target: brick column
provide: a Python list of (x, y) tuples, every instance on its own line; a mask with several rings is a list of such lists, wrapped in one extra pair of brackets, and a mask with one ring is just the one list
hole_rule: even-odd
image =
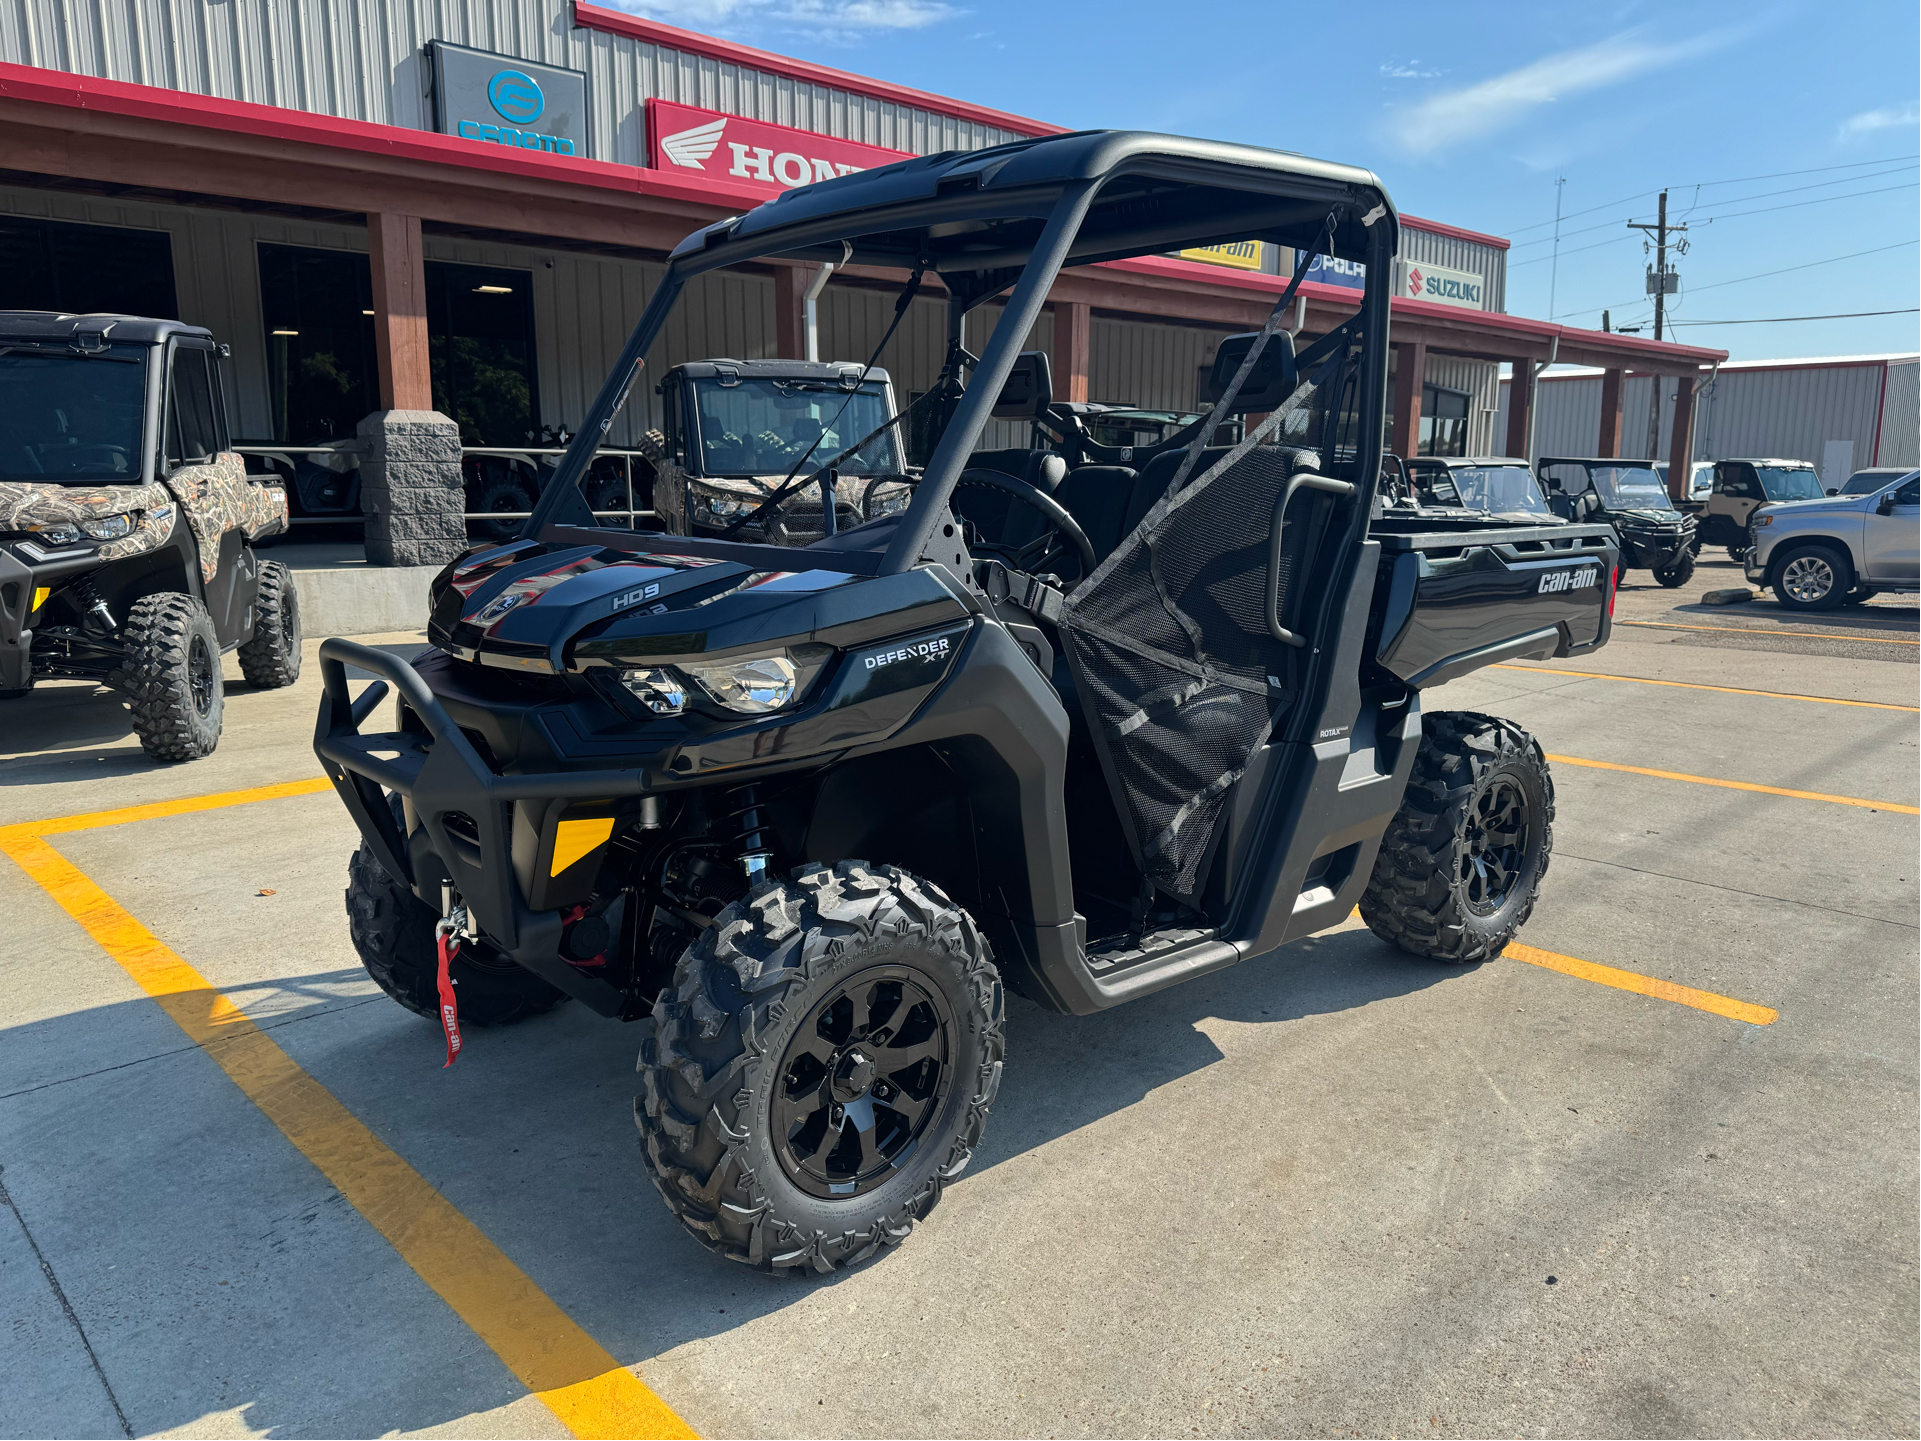
[(1091, 349), (1091, 306), (1085, 303), (1057, 302), (1053, 305), (1054, 325), (1053, 376), (1054, 399), (1069, 402), (1086, 402), (1090, 396), (1089, 373)]
[[(1678, 378), (1669, 461), (1669, 492), (1671, 500), (1680, 501), (1688, 497), (1689, 475), (1691, 465), (1692, 415), (1695, 381), (1690, 375)], [(1660, 384), (1662, 378), (1657, 376), (1654, 383)]]
[(1426, 350), (1424, 341), (1393, 346), (1395, 358), (1395, 398), (1389, 450), (1405, 459), (1413, 457), (1418, 451), (1422, 393), (1425, 372)]
[(1614, 458), (1620, 455), (1622, 420), (1622, 392), (1625, 372), (1617, 367), (1604, 370), (1602, 389), (1600, 421), (1596, 455), (1605, 458)]
[(380, 398), (382, 410), (432, 411), (433, 402), (420, 220), (410, 215), (371, 213), (367, 214)]
[(368, 213), (368, 225), (381, 410), (363, 419), (356, 428), (361, 445), (361, 508), (366, 517), (365, 546), (370, 563), (389, 566), (441, 565), (467, 549), (461, 439), (457, 424), (434, 410), (420, 220), (410, 215)]

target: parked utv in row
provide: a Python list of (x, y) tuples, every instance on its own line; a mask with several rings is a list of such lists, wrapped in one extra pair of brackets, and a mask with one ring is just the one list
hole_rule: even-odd
[(145, 752), (171, 762), (204, 756), (218, 744), (223, 719), (222, 653), (237, 650), (243, 675), (256, 687), (283, 687), (297, 679), (301, 663), (298, 597), (288, 569), (256, 558), (251, 545), (286, 529), (288, 501), (278, 482), (248, 476), (228, 446), (222, 351), (207, 330), (177, 322), (116, 315), (76, 315), (0, 311), (0, 699), (20, 699), (42, 678), (85, 678), (121, 693)]
[(1555, 514), (1571, 520), (1608, 522), (1621, 540), (1619, 565), (1622, 578), (1629, 569), (1648, 569), (1662, 586), (1673, 588), (1684, 585), (1693, 574), (1697, 547), (1695, 518), (1677, 509), (1669, 499), (1665, 481), (1647, 463), (1605, 458), (1542, 458), (1538, 470)]
[[(1458, 508), (1389, 508), (1379, 490), (1396, 215), (1372, 173), (1279, 152), (1151, 134), (1095, 131), (912, 159), (799, 189), (683, 241), (522, 538), (463, 556), (433, 583), (429, 649), (413, 660), (328, 639), (315, 751), (362, 833), (346, 897), (353, 940), (374, 979), (405, 1007), (446, 1021), (511, 1022), (574, 998), (606, 1017), (643, 1021), (636, 1114), (643, 1162), (668, 1206), (704, 1246), (758, 1269), (828, 1271), (899, 1243), (970, 1163), (1003, 1077), (1004, 984), (1042, 1006), (1077, 1015), (1139, 999), (1361, 914), (1376, 933), (1415, 955), (1453, 964), (1495, 958), (1529, 915), (1551, 852), (1555, 793), (1542, 747), (1510, 721), (1422, 709), (1426, 689), (1498, 661), (1588, 653), (1608, 641), (1617, 545), (1607, 524), (1515, 522)], [(896, 315), (931, 271), (950, 296), (938, 442), (906, 505), (799, 548), (595, 528), (577, 485), (684, 286), (697, 275), (773, 255), (909, 274)], [(1248, 238), (1294, 248), (1301, 262), (1262, 331), (1221, 345), (1210, 411), (1183, 443), (1132, 459), (975, 451), (990, 416), (1061, 425), (1039, 357), (1018, 353), (1062, 267)], [(752, 452), (718, 468), (759, 478), (793, 468), (792, 499), (847, 462), (875, 371), (769, 400)], [(1297, 353), (1281, 324), (1316, 253), (1366, 265), (1359, 312)], [(1004, 312), (978, 361), (960, 346), (966, 312), (1005, 293)], [(1225, 418), (1265, 414), (1238, 445), (1210, 444)], [(399, 698), (392, 729), (360, 732), (391, 686)], [(384, 678), (355, 696), (349, 663)]]
[(1787, 459), (1732, 459), (1714, 462), (1712, 489), (1699, 518), (1699, 543), (1723, 546), (1732, 560), (1745, 561), (1751, 545), (1748, 525), (1754, 512), (1765, 504), (1820, 499), (1825, 493), (1817, 469), (1807, 462)]

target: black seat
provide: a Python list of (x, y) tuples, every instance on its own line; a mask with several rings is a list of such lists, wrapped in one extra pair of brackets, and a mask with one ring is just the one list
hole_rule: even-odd
[[(1186, 456), (1186, 449), (1178, 449), (1155, 455), (1142, 471), (1135, 485), (1124, 519), (1120, 539), (1132, 532), (1167, 491)], [(1189, 480), (1202, 474), (1232, 448), (1227, 446), (1214, 446), (1204, 450), (1189, 473)]]
[[(1005, 491), (978, 485), (959, 485), (949, 501), (954, 513), (972, 523), (982, 540), (998, 545), (1018, 547), (1039, 536), (1047, 526), (1043, 516)], [(1065, 460), (1053, 451), (1014, 448), (976, 452), (968, 457), (966, 469), (988, 469), (1026, 482), (1046, 493), (1053, 494), (1068, 471)]]
[(1125, 521), (1138, 477), (1134, 469), (1123, 466), (1090, 465), (1078, 467), (1069, 473), (1056, 490), (1056, 497), (1083, 528), (1098, 558), (1103, 559), (1116, 548), (1126, 533)]

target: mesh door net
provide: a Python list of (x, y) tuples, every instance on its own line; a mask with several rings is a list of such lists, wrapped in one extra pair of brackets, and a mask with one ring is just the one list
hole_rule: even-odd
[[(1123, 797), (1122, 813), (1145, 873), (1161, 890), (1190, 903), (1200, 888), (1202, 867), (1230, 790), (1271, 731), (1280, 697), (1269, 676), (1286, 676), (1288, 648), (1271, 637), (1266, 624), (1266, 587), (1270, 537), (1268, 519), (1291, 473), (1316, 465), (1312, 451), (1261, 444), (1215, 475), (1211, 455), (1198, 480), (1162, 498), (1114, 552), (1066, 599), (1060, 629), (1084, 710)], [(1283, 538), (1281, 593), (1307, 560), (1327, 511), (1310, 492), (1293, 501)]]

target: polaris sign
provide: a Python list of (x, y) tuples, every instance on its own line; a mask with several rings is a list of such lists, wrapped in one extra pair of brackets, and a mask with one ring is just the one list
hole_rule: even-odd
[(1407, 299), (1477, 310), (1485, 310), (1486, 280), (1479, 274), (1414, 261), (1396, 260), (1397, 295)]
[(586, 75), (580, 72), (477, 50), (436, 40), (428, 45), (433, 74), (435, 129), (475, 143), (558, 155), (585, 156), (588, 152)]

